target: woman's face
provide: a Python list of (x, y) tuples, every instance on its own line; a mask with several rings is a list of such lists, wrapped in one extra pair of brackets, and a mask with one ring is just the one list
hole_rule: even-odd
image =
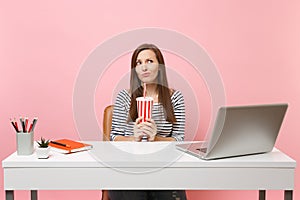
[(156, 54), (151, 50), (144, 50), (140, 52), (137, 57), (135, 70), (139, 79), (144, 83), (156, 83), (156, 79), (158, 74), (159, 66), (158, 59), (157, 61)]

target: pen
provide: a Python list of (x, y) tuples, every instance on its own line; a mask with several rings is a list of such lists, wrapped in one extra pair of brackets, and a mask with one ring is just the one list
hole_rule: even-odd
[(30, 134), (33, 124), (31, 124), (28, 130), (28, 131)]
[(28, 122), (28, 117), (25, 117), (25, 132), (27, 132)]
[(29, 132), (34, 131), (35, 126), (38, 119), (36, 116), (33, 120), (33, 121), (30, 127)]
[(20, 117), (20, 121), (22, 126), (22, 129), (24, 133), (26, 132), (25, 127), (25, 123), (22, 117)]
[(15, 120), (15, 117), (13, 121), (16, 127), (17, 132), (20, 132), (18, 126), (16, 119)]
[(16, 128), (16, 124), (10, 119), (11, 123), (16, 131), (17, 132), (19, 132), (17, 126)]
[(71, 146), (66, 144), (54, 141), (50, 141), (50, 143), (51, 143), (62, 146), (70, 148)]

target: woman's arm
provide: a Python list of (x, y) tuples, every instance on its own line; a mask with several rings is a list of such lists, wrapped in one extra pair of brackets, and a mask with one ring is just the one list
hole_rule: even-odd
[[(125, 128), (127, 124), (128, 113), (128, 109), (130, 104), (130, 96), (126, 90), (122, 90), (117, 96), (116, 101), (114, 105), (114, 109), (112, 121), (111, 140), (116, 141), (137, 141), (135, 137), (130, 135), (125, 135)], [(183, 95), (180, 91), (175, 91), (171, 98), (171, 101), (174, 109), (174, 113), (177, 121), (173, 125), (171, 137), (165, 137), (157, 135), (155, 136), (154, 141), (184, 141), (185, 125), (185, 107)], [(134, 131), (132, 125), (132, 133)]]
[(125, 90), (121, 90), (123, 91), (120, 91), (116, 98), (114, 105), (113, 115), (112, 118), (112, 124), (110, 138), (113, 141), (120, 141), (129, 140), (131, 139), (130, 136), (125, 136), (125, 130), (127, 122), (128, 114), (128, 110), (130, 103), (130, 97), (127, 91)]
[(184, 98), (181, 92), (177, 90), (178, 91), (175, 91), (171, 98), (172, 106), (173, 104), (174, 114), (175, 116), (177, 121), (173, 124), (173, 126), (171, 138), (177, 141), (182, 141), (184, 140), (185, 128), (185, 105)]
[(117, 136), (114, 138), (114, 141), (135, 141), (133, 136), (119, 136), (121, 135)]
[(173, 137), (167, 137), (157, 136), (156, 134), (154, 141), (175, 141), (177, 140)]

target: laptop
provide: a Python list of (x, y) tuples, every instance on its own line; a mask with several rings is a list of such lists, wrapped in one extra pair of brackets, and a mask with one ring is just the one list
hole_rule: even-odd
[(250, 155), (269, 152), (273, 149), (288, 106), (287, 104), (270, 104), (266, 105), (258, 105), (238, 106), (220, 107), (211, 133), (209, 136), (207, 141), (197, 142), (189, 142), (176, 145), (176, 148), (180, 150), (205, 160), (224, 158), (239, 156)]

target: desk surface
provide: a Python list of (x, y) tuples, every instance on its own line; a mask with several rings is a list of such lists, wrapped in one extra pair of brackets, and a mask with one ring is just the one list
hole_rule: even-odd
[[(19, 156), (14, 153), (1, 162), (4, 169), (4, 190), (13, 189), (88, 189), (160, 189), (254, 189), (288, 189), (292, 190), (294, 187), (294, 172), (296, 165), (295, 161), (283, 153), (276, 149), (269, 153), (254, 155), (206, 161), (182, 152), (175, 148), (175, 142), (162, 142), (144, 143), (122, 142), (87, 142), (93, 144), (94, 148), (89, 151), (79, 152), (67, 155), (54, 152), (53, 151), (48, 159), (37, 159), (35, 154), (28, 156)], [(44, 176), (46, 173), (49, 178), (48, 184), (41, 181), (39, 177)], [(73, 182), (81, 179), (85, 184)], [(72, 184), (69, 180), (73, 180)]]
[(167, 165), (170, 167), (271, 167), (296, 168), (296, 162), (292, 159), (280, 151), (274, 148), (272, 152), (261, 154), (206, 161), (180, 151), (175, 148), (175, 142), (136, 143), (126, 142), (86, 142), (94, 145), (94, 148), (89, 151), (85, 151), (69, 154), (63, 154), (51, 151), (49, 159), (37, 159), (35, 154), (28, 156), (18, 156), (15, 152), (5, 159), (2, 163), (2, 168), (17, 167), (88, 167), (105, 167), (109, 166), (120, 167), (155, 167), (163, 165)]

